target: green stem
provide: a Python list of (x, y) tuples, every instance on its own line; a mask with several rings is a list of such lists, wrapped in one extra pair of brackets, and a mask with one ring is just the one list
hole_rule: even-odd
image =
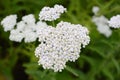
[(52, 21), (52, 24), (54, 28), (55, 26), (55, 21)]

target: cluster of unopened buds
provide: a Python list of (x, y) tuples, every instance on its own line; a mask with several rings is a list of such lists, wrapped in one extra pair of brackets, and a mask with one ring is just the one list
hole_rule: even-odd
[(41, 64), (44, 69), (51, 69), (55, 71), (55, 72), (62, 71), (66, 66), (66, 62), (71, 61), (75, 61), (79, 58), (82, 46), (84, 48), (85, 46), (89, 44), (90, 40), (89, 33), (88, 29), (79, 24), (72, 24), (68, 22), (61, 21), (53, 27), (53, 26), (48, 25), (45, 21), (53, 21), (57, 19), (61, 16), (62, 13), (66, 12), (66, 8), (65, 8), (61, 5), (56, 5), (52, 8), (48, 7), (44, 7), (40, 12), (39, 17), (39, 21), (36, 22), (35, 18), (33, 14), (28, 14), (30, 15), (23, 16), (21, 21), (17, 22), (17, 15), (10, 15), (6, 17), (1, 21), (1, 25), (3, 25), (4, 31), (10, 31), (10, 34), (9, 39), (12, 41), (21, 42), (24, 40), (25, 43), (33, 42), (37, 40), (37, 38), (40, 43), (36, 48), (35, 51), (35, 56), (39, 59), (38, 63), (40, 66)]

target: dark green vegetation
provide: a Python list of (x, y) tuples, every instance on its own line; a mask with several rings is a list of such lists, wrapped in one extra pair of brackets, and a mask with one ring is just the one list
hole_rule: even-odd
[(84, 49), (83, 48), (81, 52), (81, 56), (74, 64), (73, 62), (67, 63), (67, 67), (61, 72), (55, 73), (53, 71), (49, 70), (43, 70), (43, 68), (37, 64), (37, 60), (35, 56), (34, 55), (34, 51), (35, 47), (33, 45), (34, 43), (37, 47), (38, 42), (26, 44), (24, 42), (20, 43), (13, 42), (9, 40), (9, 32), (4, 32), (2, 26), (0, 26), (0, 80), (120, 80), (120, 29), (115, 29), (111, 30), (113, 31), (111, 38), (107, 38), (97, 32), (96, 27), (91, 21), (93, 14), (91, 10), (93, 6), (99, 6), (101, 10), (99, 13), (101, 15), (105, 15), (108, 19), (112, 16), (120, 13), (120, 0), (0, 0), (0, 21), (6, 16), (12, 14), (17, 14), (19, 19), (17, 20), (20, 20), (22, 16), (33, 13), (35, 16), (37, 20), (38, 18), (38, 14), (42, 7), (47, 6), (54, 6), (54, 4), (61, 4), (68, 9), (67, 13), (63, 14), (60, 19), (59, 18), (56, 22), (61, 20), (70, 22), (76, 24), (81, 24), (89, 28), (90, 33), (91, 41), (89, 45)]

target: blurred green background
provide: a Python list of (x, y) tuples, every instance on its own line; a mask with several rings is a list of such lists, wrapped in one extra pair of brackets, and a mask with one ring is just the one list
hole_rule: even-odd
[(96, 30), (96, 26), (91, 21), (93, 14), (91, 10), (93, 6), (99, 6), (100, 10), (99, 15), (105, 15), (108, 19), (114, 15), (119, 14), (120, 14), (120, 0), (0, 0), (0, 21), (5, 17), (11, 14), (17, 14), (18, 16), (18, 20), (20, 20), (22, 16), (33, 13), (38, 21), (38, 15), (41, 9), (45, 6), (53, 6), (56, 4), (60, 4), (67, 8), (67, 13), (63, 14), (60, 19), (59, 18), (56, 22), (61, 20), (70, 22), (76, 24), (81, 24), (85, 26), (89, 29), (90, 33), (91, 41), (89, 45), (81, 51), (80, 58), (75, 62), (69, 62), (67, 63), (67, 67), (61, 72), (56, 73), (51, 70), (45, 70), (40, 66), (37, 63), (38, 59), (34, 56), (34, 52), (35, 46), (32, 46), (38, 44), (37, 42), (26, 44), (24, 42), (20, 43), (13, 42), (9, 40), (9, 32), (4, 32), (4, 31), (1, 25), (0, 26), (0, 80), (120, 80), (120, 29), (116, 29), (111, 30), (113, 31), (112, 35), (108, 38), (107, 38), (102, 35)]

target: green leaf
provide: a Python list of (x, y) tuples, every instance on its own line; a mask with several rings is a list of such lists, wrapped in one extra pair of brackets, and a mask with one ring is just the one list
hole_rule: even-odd
[(86, 78), (83, 72), (79, 70), (69, 67), (71, 66), (66, 66), (66, 68), (64, 68), (75, 76), (79, 78), (80, 79), (84, 80)]
[(116, 59), (112, 58), (112, 61), (117, 70), (118, 74), (120, 74), (120, 65)]
[(108, 80), (114, 80), (113, 74), (107, 69), (105, 68), (102, 69), (103, 74), (109, 78)]

